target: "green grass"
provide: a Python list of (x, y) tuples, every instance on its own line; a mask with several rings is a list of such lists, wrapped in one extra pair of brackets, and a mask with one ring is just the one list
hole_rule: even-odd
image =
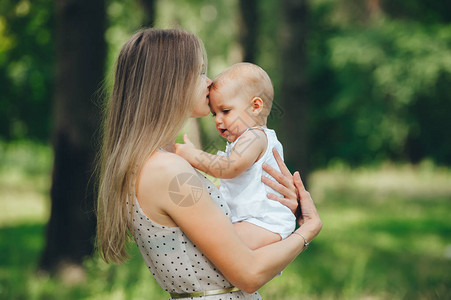
[[(315, 172), (310, 179), (310, 191), (316, 202), (324, 224), (322, 232), (312, 243), (311, 247), (303, 253), (283, 272), (282, 276), (274, 279), (259, 291), (265, 299), (451, 299), (451, 169), (440, 168), (426, 162), (418, 166), (387, 164), (379, 167), (352, 169), (341, 166)], [(166, 299), (167, 295), (157, 285), (148, 271), (135, 247), (131, 247), (132, 259), (122, 266), (109, 266), (97, 258), (87, 259), (84, 265), (84, 274), (78, 269), (67, 268), (61, 276), (55, 277), (37, 273), (36, 268), (44, 241), (45, 224), (49, 214), (49, 192), (52, 154), (48, 147), (26, 142), (12, 144), (0, 144), (0, 299)]]

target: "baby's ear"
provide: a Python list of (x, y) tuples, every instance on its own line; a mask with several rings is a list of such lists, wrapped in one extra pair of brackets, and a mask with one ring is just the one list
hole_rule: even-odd
[(263, 100), (259, 97), (254, 97), (251, 102), (252, 112), (256, 114), (260, 114), (260, 113), (263, 109)]

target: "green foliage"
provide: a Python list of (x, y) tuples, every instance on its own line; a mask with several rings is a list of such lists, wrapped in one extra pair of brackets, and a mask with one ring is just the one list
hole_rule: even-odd
[(114, 62), (117, 57), (122, 46), (134, 32), (141, 28), (142, 21), (144, 17), (144, 11), (140, 6), (139, 1), (133, 0), (109, 0), (106, 7), (108, 24), (105, 34), (105, 38), (108, 45), (107, 69), (112, 69)]
[[(309, 43), (309, 69), (311, 84), (311, 115), (310, 130), (314, 165), (323, 166), (335, 159), (340, 159), (352, 164), (373, 163), (388, 159), (417, 162), (425, 157), (429, 157), (442, 164), (451, 164), (451, 140), (445, 130), (451, 123), (444, 113), (451, 108), (449, 81), (451, 74), (451, 27), (446, 23), (435, 22), (428, 24), (408, 19), (394, 19), (389, 16), (390, 11), (374, 17), (369, 16), (363, 20), (353, 20), (354, 15), (348, 16), (343, 12), (343, 2), (333, 3), (329, 1), (312, 1), (311, 37)], [(342, 8), (337, 12), (335, 7)]]
[[(237, 21), (238, 7), (237, 1), (189, 0), (177, 0), (173, 1), (156, 1), (156, 13), (155, 28), (181, 28), (196, 34), (203, 40), (208, 56), (208, 72), (210, 77), (217, 75), (225, 68), (233, 63), (238, 62), (240, 58), (240, 46), (237, 41), (238, 31)], [(107, 8), (107, 14), (110, 23), (106, 31), (106, 38), (109, 48), (107, 64), (107, 84), (111, 86), (114, 62), (123, 44), (127, 41), (131, 34), (141, 28), (142, 12), (138, 1), (132, 0), (121, 1), (117, 0), (111, 0)], [(206, 140), (216, 139), (216, 143), (222, 145), (224, 141), (218, 141), (213, 119), (208, 117), (201, 120), (203, 135)]]
[[(377, 167), (352, 169), (342, 164), (336, 164), (331, 168), (317, 171), (312, 174), (309, 189), (317, 205), (324, 225), (321, 233), (312, 243), (311, 247), (297, 258), (282, 274), (259, 290), (263, 298), (268, 300), (299, 299), (448, 299), (451, 295), (451, 277), (449, 271), (451, 267), (451, 227), (449, 221), (449, 211), (451, 207), (451, 169), (437, 167), (431, 162), (426, 161), (417, 166), (385, 164)], [(47, 147), (30, 143), (17, 143), (13, 145), (0, 144), (0, 237), (0, 299), (164, 299), (169, 296), (158, 286), (145, 265), (135, 244), (130, 246), (132, 259), (121, 266), (107, 265), (96, 256), (86, 259), (83, 270), (68, 266), (56, 278), (36, 271), (37, 263), (44, 244), (44, 231), (49, 209), (49, 180), (51, 149)], [(17, 162), (17, 168), (12, 168), (10, 161)]]
[[(8, 226), (12, 222), (25, 223), (29, 223), (37, 222), (44, 223), (49, 212), (49, 189), (51, 176), (52, 155), (49, 146), (27, 141), (19, 141), (8, 143), (0, 142), (0, 226)], [(18, 255), (13, 250), (12, 255)], [(0, 249), (4, 249), (0, 245)]]
[(51, 104), (53, 80), (53, 63), (55, 54), (53, 50), (54, 29), (53, 24), (53, 1), (48, 0), (36, 1), (23, 0), (19, 1), (5, 0), (0, 5), (0, 84), (1, 88), (0, 99), (0, 138), (13, 139), (31, 138), (41, 140), (48, 140), (51, 121)]
[(189, 1), (185, 0), (177, 0), (173, 1), (159, 1), (157, 7), (157, 14), (156, 25), (160, 28), (165, 28), (180, 27), (198, 35), (203, 41), (208, 54), (209, 68), (209, 75), (214, 76), (233, 63), (237, 61), (240, 57), (240, 46), (237, 41), (238, 37), (238, 5), (236, 0), (230, 1), (196, 0)]
[[(312, 166), (323, 167), (336, 160), (342, 160), (354, 165), (379, 163), (385, 160), (417, 162), (429, 157), (439, 164), (451, 164), (451, 139), (444, 128), (451, 128), (451, 119), (445, 113), (451, 109), (451, 47), (450, 4), (445, 1), (408, 1), (404, 0), (386, 1), (310, 0), (310, 16), (308, 46), (308, 68), (310, 108), (309, 132)], [(35, 1), (24, 0), (18, 1), (4, 0), (0, 6), (0, 138), (7, 140), (30, 138), (48, 142), (50, 134), (54, 60), (54, 4), (51, 0)], [(205, 44), (209, 60), (209, 76), (213, 77), (226, 67), (240, 60), (242, 49), (238, 42), (239, 24), (239, 1), (189, 0), (156, 1), (156, 26), (160, 28), (181, 27), (199, 35)], [(285, 31), (280, 25), (280, 4), (275, 1), (259, 1), (259, 28), (257, 62), (271, 75), (276, 91), (275, 101), (279, 103), (280, 70), (281, 62), (279, 42)], [(108, 23), (105, 35), (108, 44), (107, 73), (112, 74), (113, 63), (122, 45), (130, 35), (141, 27), (145, 12), (138, 0), (111, 0), (106, 2)], [(206, 118), (201, 121), (204, 139), (211, 140), (217, 137), (211, 118)], [(269, 120), (270, 126), (280, 130), (280, 116)]]

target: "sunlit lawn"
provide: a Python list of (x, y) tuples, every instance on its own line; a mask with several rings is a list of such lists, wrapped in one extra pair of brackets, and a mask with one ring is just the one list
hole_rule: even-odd
[[(323, 230), (307, 251), (302, 254), (284, 271), (282, 276), (274, 279), (259, 291), (265, 299), (451, 299), (451, 170), (439, 168), (427, 163), (415, 167), (386, 165), (375, 168), (350, 169), (338, 166), (314, 173), (310, 181), (310, 190), (317, 203), (324, 225)], [(86, 260), (86, 276), (81, 280), (69, 270), (64, 279), (52, 278), (35, 272), (44, 241), (45, 223), (49, 215), (49, 197), (51, 153), (47, 147), (24, 143), (13, 145), (0, 144), (0, 299), (164, 299), (169, 297), (156, 285), (134, 246), (131, 251), (133, 257), (127, 264), (119, 266), (108, 266), (95, 258)]]

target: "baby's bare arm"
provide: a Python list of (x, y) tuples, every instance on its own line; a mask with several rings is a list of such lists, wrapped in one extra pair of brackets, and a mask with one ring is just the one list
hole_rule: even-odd
[(245, 132), (235, 145), (230, 155), (231, 156), (224, 156), (214, 155), (195, 148), (186, 136), (185, 140), (185, 144), (175, 144), (176, 153), (184, 158), (195, 168), (217, 178), (233, 178), (241, 174), (257, 161), (266, 149), (267, 145), (267, 141), (265, 133), (259, 130)]
[(261, 227), (245, 221), (241, 221), (233, 224), (235, 229), (239, 236), (242, 241), (249, 249), (254, 250), (273, 243), (282, 240), (279, 234), (270, 231)]

